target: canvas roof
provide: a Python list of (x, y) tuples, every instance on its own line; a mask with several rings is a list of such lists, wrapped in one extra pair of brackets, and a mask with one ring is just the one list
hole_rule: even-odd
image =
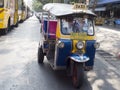
[(91, 15), (96, 16), (93, 12), (89, 10), (85, 10), (79, 9), (80, 10), (76, 9), (78, 10), (73, 9), (73, 5), (69, 4), (57, 3), (49, 3), (43, 6), (43, 10), (47, 11), (56, 16), (62, 16), (72, 14), (77, 14), (75, 13), (80, 14), (87, 14)]

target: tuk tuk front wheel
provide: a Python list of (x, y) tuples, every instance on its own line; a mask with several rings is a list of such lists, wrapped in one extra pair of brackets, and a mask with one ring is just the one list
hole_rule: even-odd
[(82, 86), (84, 79), (84, 71), (83, 64), (78, 63), (74, 62), (73, 69), (72, 79), (73, 85), (75, 88), (80, 88)]
[(70, 76), (71, 78), (72, 74), (73, 69), (72, 71), (74, 62), (73, 61), (69, 59), (68, 61), (70, 62), (67, 62), (66, 69), (67, 76)]
[(41, 47), (39, 48), (38, 49), (38, 61), (39, 65), (41, 63), (43, 63), (44, 57), (44, 55), (42, 47)]

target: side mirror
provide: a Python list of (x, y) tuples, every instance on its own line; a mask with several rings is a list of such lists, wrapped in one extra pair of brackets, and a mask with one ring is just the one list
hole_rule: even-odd
[(97, 41), (94, 45), (94, 46), (97, 50), (100, 46), (100, 43), (98, 42)]

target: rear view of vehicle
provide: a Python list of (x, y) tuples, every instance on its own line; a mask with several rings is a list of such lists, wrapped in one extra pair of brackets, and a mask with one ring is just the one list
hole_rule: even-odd
[(0, 31), (2, 34), (6, 34), (10, 28), (10, 12), (9, 5), (6, 3), (9, 3), (8, 0), (0, 0)]
[(23, 0), (18, 0), (18, 10), (19, 22), (23, 22), (27, 17), (27, 7), (24, 2)]
[(95, 20), (95, 24), (98, 25), (103, 25), (105, 23), (105, 19), (101, 17), (97, 17)]
[(11, 26), (17, 26), (18, 22), (18, 6), (17, 8), (18, 5), (17, 0), (1, 0), (0, 3), (0, 32), (3, 34), (7, 34), (7, 33), (10, 29)]

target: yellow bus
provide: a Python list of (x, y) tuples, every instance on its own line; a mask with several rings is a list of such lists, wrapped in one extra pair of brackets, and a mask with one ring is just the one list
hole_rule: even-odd
[(105, 18), (101, 17), (97, 17), (95, 20), (95, 25), (103, 25), (105, 22)]
[(7, 33), (10, 29), (11, 26), (18, 26), (18, 1), (16, 0), (0, 0), (0, 32), (3, 34), (7, 34)]
[(18, 0), (18, 12), (19, 18), (19, 22), (23, 22), (27, 17), (27, 6), (25, 4), (24, 0)]
[(22, 16), (22, 21), (26, 20), (27, 18), (27, 6), (23, 1), (23, 5)]

